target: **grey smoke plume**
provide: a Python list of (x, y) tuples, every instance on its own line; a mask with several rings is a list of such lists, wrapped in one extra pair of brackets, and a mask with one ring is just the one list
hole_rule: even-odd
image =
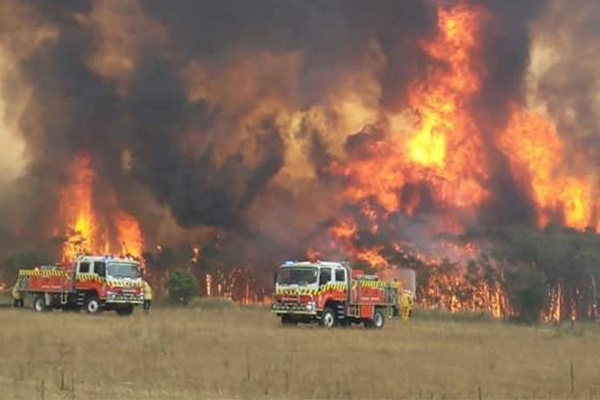
[[(32, 221), (43, 224), (51, 218), (56, 190), (67, 178), (68, 161), (83, 149), (90, 152), (102, 183), (116, 189), (121, 205), (140, 218), (146, 229), (154, 224), (147, 200), (166, 206), (181, 227), (216, 226), (247, 232), (261, 232), (272, 238), (293, 236), (299, 241), (285, 245), (302, 247), (315, 226), (323, 226), (344, 211), (344, 205), (332, 200), (328, 210), (322, 199), (338, 198), (344, 183), (327, 173), (327, 167), (333, 160), (343, 160), (357, 138), (358, 129), (339, 135), (330, 132), (343, 119), (331, 100), (366, 76), (375, 81), (371, 105), (382, 111), (399, 111), (405, 107), (407, 83), (422, 78), (430, 62), (418, 46), (418, 39), (436, 35), (436, 5), (456, 2), (422, 1), (275, 1), (124, 1), (117, 4), (101, 0), (48, 2), (6, 0), (23, 18), (20, 24), (0, 29), (1, 44), (11, 50), (18, 66), (12, 76), (14, 84), (4, 88), (3, 97), (22, 99), (27, 88), (33, 90), (19, 124), (26, 142), (29, 164), (23, 184), (45, 201), (34, 201), (28, 211)], [(489, 184), (496, 201), (483, 211), (483, 222), (496, 223), (510, 216), (531, 217), (526, 198), (521, 198), (492, 142), (493, 134), (504, 125), (508, 102), (523, 103), (525, 76), (530, 61), (532, 24), (546, 13), (546, 2), (510, 2), (499, 0), (468, 1), (486, 7), (491, 18), (483, 33), (485, 79), (477, 110), (479, 121), (490, 142), (485, 150), (497, 161)], [(559, 109), (567, 100), (584, 115), (578, 121), (588, 133), (597, 130), (597, 114), (576, 91), (591, 67), (581, 65), (575, 79), (568, 83), (572, 96), (560, 97), (550, 78), (540, 81), (540, 91), (549, 96), (551, 110)], [(56, 32), (23, 54), (15, 55), (22, 36), (33, 42), (35, 35), (23, 36), (27, 26)], [(288, 168), (294, 155), (289, 143), (297, 143), (306, 156), (296, 163), (311, 180), (295, 178)], [(281, 118), (291, 119), (305, 111), (300, 129), (291, 132)], [(560, 64), (543, 76), (549, 78), (573, 63), (576, 55), (566, 64)], [(313, 123), (310, 111), (320, 106), (322, 125)], [(593, 35), (592, 25), (575, 36)], [(592, 97), (592, 89), (583, 92), (584, 98)], [(592, 2), (578, 1), (581, 7)]]

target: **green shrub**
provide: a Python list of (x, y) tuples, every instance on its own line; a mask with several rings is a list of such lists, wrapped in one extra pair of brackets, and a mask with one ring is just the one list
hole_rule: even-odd
[(522, 266), (518, 269), (510, 272), (507, 276), (507, 287), (511, 303), (514, 313), (514, 320), (518, 322), (522, 322), (530, 324), (539, 322), (540, 317), (546, 303), (547, 291), (545, 275), (541, 272), (536, 270), (532, 267), (526, 266)]
[(189, 303), (192, 298), (198, 295), (198, 284), (195, 276), (188, 271), (179, 269), (172, 272), (169, 278), (167, 285), (169, 296), (172, 301), (185, 305)]

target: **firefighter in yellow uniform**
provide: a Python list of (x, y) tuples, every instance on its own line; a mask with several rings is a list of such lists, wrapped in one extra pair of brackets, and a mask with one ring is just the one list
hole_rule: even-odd
[(404, 290), (401, 296), (402, 316), (403, 321), (407, 321), (411, 315), (412, 313), (413, 301), (413, 297), (411, 291), (407, 290)]
[(152, 300), (153, 298), (153, 294), (152, 289), (148, 281), (144, 280), (144, 284), (143, 288), (144, 292), (144, 298), (143, 309), (147, 312), (149, 312), (151, 305)]
[(20, 291), (19, 282), (17, 282), (13, 287), (12, 292), (13, 302), (13, 306), (16, 308), (22, 308), (24, 305), (24, 300), (23, 295)]

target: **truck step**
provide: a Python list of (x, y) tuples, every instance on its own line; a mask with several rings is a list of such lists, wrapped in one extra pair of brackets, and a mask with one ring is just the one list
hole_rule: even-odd
[(77, 293), (77, 295), (76, 302), (78, 306), (82, 306), (84, 304), (86, 296), (86, 295), (87, 294), (79, 292), (81, 293)]

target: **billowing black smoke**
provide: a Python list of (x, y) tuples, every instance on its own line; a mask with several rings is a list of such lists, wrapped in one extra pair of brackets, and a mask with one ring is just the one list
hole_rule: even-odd
[[(347, 84), (347, 76), (355, 70), (367, 47), (376, 43), (386, 61), (375, 75), (382, 89), (379, 106), (384, 110), (402, 110), (407, 84), (424, 76), (428, 60), (419, 47), (418, 38), (434, 36), (436, 29), (436, 8), (439, 2), (417, 1), (273, 1), (181, 1), (176, 3), (154, 0), (138, 2), (146, 18), (166, 29), (165, 50), (150, 46), (137, 50), (123, 90), (118, 81), (107, 78), (90, 66), (90, 58), (97, 52), (103, 33), (97, 24), (80, 23), (104, 3), (100, 0), (51, 2), (13, 1), (14, 8), (27, 9), (33, 26), (47, 25), (57, 27), (56, 37), (19, 59), (15, 84), (5, 89), (4, 97), (17, 96), (29, 87), (34, 95), (20, 121), (30, 160), (26, 185), (44, 201), (32, 201), (31, 220), (44, 222), (53, 215), (56, 188), (66, 180), (69, 161), (83, 149), (92, 153), (95, 168), (107, 184), (117, 189), (120, 202), (146, 225), (152, 226), (145, 203), (149, 200), (137, 192), (140, 187), (151, 194), (154, 201), (168, 206), (180, 227), (219, 226), (259, 232), (263, 226), (248, 227), (247, 212), (258, 199), (274, 207), (265, 212), (279, 217), (277, 221), (264, 220), (264, 224), (295, 228), (296, 209), (303, 217), (313, 214), (314, 193), (330, 194), (331, 187), (339, 189), (325, 168), (335, 158), (324, 133), (313, 126), (298, 134), (310, 137), (307, 160), (322, 184), (311, 185), (311, 196), (299, 195), (288, 188), (277, 187), (274, 181), (287, 161), (285, 139), (275, 113), (263, 115), (250, 126), (244, 125), (252, 107), (245, 105), (233, 113), (216, 97), (192, 101), (182, 69), (196, 59), (216, 70), (229, 68), (243, 52), (261, 52), (283, 55), (301, 52), (303, 61), (290, 91), (278, 94), (278, 99), (299, 111), (314, 106), (325, 106), (329, 95)], [(470, 1), (487, 7), (492, 23), (485, 28), (485, 80), (478, 114), (490, 121), (489, 133), (503, 120), (508, 101), (520, 101), (530, 48), (529, 25), (544, 9), (544, 2), (509, 2), (498, 0)], [(518, 196), (510, 181), (499, 179), (497, 191), (514, 193), (513, 199)], [(2, 43), (19, 44), (9, 31), (2, 31)], [(227, 118), (239, 119), (239, 123), (229, 123), (230, 130), (216, 129)], [(515, 204), (508, 201), (494, 206), (514, 210)], [(336, 216), (324, 218), (321, 210), (312, 226)], [(124, 151), (130, 156), (130, 168), (123, 168)], [(261, 101), (261, 93), (269, 94), (265, 88), (258, 87), (256, 102)], [(518, 198), (516, 209), (522, 209), (526, 201)], [(331, 120), (338, 118), (332, 110), (328, 115)]]

